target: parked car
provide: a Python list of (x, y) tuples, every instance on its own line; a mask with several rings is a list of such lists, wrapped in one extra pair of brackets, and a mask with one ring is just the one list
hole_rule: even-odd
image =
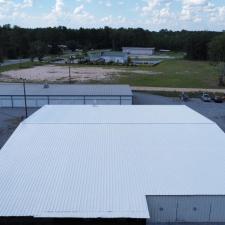
[(181, 101), (189, 101), (189, 97), (188, 94), (187, 94), (183, 92), (180, 94), (180, 97)]
[(219, 103), (223, 103), (223, 98), (220, 96), (214, 95), (212, 99), (214, 102)]
[(224, 102), (225, 102), (225, 94), (221, 97)]
[(206, 102), (210, 102), (211, 100), (211, 96), (210, 98), (209, 94), (205, 93), (203, 93), (201, 97), (202, 101)]

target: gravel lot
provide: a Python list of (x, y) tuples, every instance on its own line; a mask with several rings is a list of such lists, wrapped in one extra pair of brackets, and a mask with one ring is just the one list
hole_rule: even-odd
[[(1, 148), (13, 132), (20, 122), (25, 113), (23, 108), (0, 108), (0, 148)], [(205, 116), (217, 123), (225, 132), (225, 104), (217, 104), (213, 102), (209, 103), (205, 103), (198, 99), (191, 99), (191, 101), (184, 103), (188, 106)], [(177, 105), (184, 104), (177, 98), (164, 97), (140, 92), (134, 92), (134, 104), (149, 105)], [(32, 108), (34, 109), (29, 109), (29, 114), (31, 114), (38, 109)]]
[[(23, 108), (13, 108), (15, 109), (9, 108), (0, 108), (0, 148), (2, 147), (14, 131), (15, 129), (23, 119), (25, 116), (25, 112)], [(29, 115), (36, 111), (38, 109), (29, 109), (28, 112)]]

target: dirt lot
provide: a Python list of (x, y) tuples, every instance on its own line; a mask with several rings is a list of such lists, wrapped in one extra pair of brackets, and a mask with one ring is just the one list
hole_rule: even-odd
[[(67, 66), (46, 65), (42, 66), (39, 66), (31, 68), (16, 70), (10, 70), (2, 73), (0, 79), (2, 81), (11, 81), (16, 80), (22, 78), (32, 81), (44, 81), (48, 80), (50, 82), (54, 82), (56, 81), (60, 82), (68, 81), (69, 75), (69, 67)], [(118, 68), (103, 67), (85, 66), (81, 66), (79, 67), (71, 67), (71, 77), (72, 81), (77, 82), (100, 81), (106, 81), (113, 80), (120, 75), (125, 73), (129, 73), (131, 69), (122, 68), (118, 67)], [(146, 71), (139, 69), (132, 69), (132, 73), (136, 74), (153, 75), (157, 75), (161, 74), (160, 72)]]

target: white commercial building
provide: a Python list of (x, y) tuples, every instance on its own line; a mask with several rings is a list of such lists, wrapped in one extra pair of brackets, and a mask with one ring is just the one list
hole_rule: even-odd
[[(54, 84), (50, 84), (48, 88), (44, 88), (44, 85), (40, 84), (31, 84), (27, 83), (26, 86), (26, 99), (28, 107), (41, 107), (45, 105), (89, 105), (93, 104), (104, 105), (128, 105), (132, 104), (132, 93), (131, 88), (127, 85), (70, 85), (66, 84), (60, 85)], [(15, 84), (7, 84), (2, 83), (0, 86), (0, 107), (24, 107), (25, 103), (23, 84), (19, 83)]]
[(124, 64), (128, 62), (128, 54), (123, 52), (116, 51), (102, 50), (97, 50), (95, 51), (91, 51), (88, 53), (89, 59), (92, 62), (98, 62), (111, 63)]
[(151, 56), (155, 54), (155, 48), (151, 48), (137, 47), (123, 47), (122, 50), (123, 52), (129, 54), (127, 55), (136, 56)]
[(0, 218), (24, 218), (28, 217), (32, 219), (43, 218), (115, 219), (119, 218), (144, 220), (149, 218), (151, 222), (225, 222), (225, 133), (213, 122), (185, 106), (45, 106), (23, 122), (19, 126), (0, 152)]
[(128, 55), (126, 53), (120, 52), (104, 52), (101, 57), (101, 59), (103, 59), (105, 63), (109, 63), (111, 62), (120, 64), (124, 64), (128, 62)]

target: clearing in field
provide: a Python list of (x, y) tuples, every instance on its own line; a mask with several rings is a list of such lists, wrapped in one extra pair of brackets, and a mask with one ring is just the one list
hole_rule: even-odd
[[(26, 69), (14, 70), (10, 70), (2, 73), (2, 79), (10, 79), (10, 80), (23, 78), (32, 81), (59, 81), (68, 81), (69, 74), (69, 70), (68, 66), (45, 65)], [(71, 80), (76, 82), (99, 81), (109, 81), (115, 79), (115, 77), (121, 75), (119, 74), (125, 73), (131, 71), (126, 69), (117, 67), (106, 67), (104, 68), (100, 66), (99, 67), (83, 66), (77, 66), (75, 67), (71, 67)], [(134, 73), (139, 74), (154, 75), (159, 74), (158, 72), (135, 70)]]

